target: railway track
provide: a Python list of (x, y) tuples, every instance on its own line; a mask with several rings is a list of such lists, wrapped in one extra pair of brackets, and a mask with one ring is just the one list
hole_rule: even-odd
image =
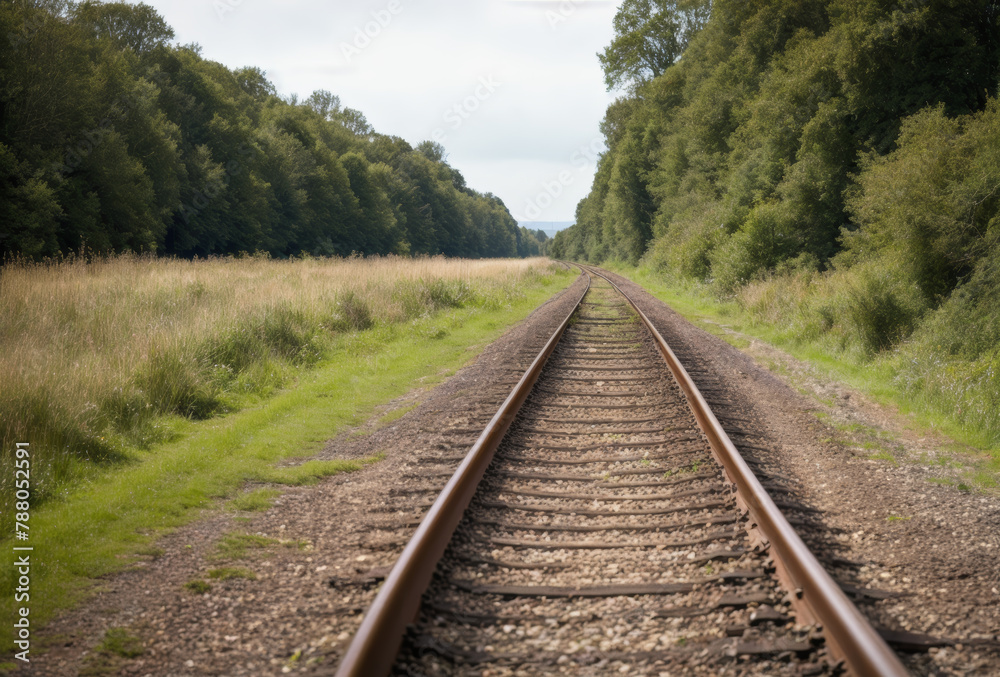
[(897, 658), (815, 561), (747, 467), (662, 338), (618, 288), (594, 270), (585, 270), (592, 283), (577, 307), (555, 333), (434, 502), (384, 584), (341, 663), (337, 675), (418, 674), (518, 675), (523, 674), (673, 674), (733, 675), (828, 674), (843, 668), (858, 675), (906, 675)]

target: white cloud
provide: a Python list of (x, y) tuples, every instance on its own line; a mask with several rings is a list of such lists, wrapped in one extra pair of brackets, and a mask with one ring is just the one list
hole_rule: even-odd
[[(400, 136), (415, 144), (443, 130), (450, 163), (464, 173), (471, 187), (499, 195), (515, 215), (520, 215), (562, 171), (572, 171), (573, 179), (537, 220), (572, 221), (577, 201), (588, 192), (594, 169), (580, 170), (571, 159), (575, 151), (599, 137), (598, 125), (612, 96), (606, 92), (596, 53), (611, 41), (613, 17), (620, 0), (393, 0), (338, 1), (300, 0), (148, 0), (174, 28), (179, 42), (202, 44), (204, 56), (232, 67), (251, 65), (263, 68), (281, 93), (305, 96), (318, 88), (335, 92), (345, 105), (361, 110), (378, 132)], [(475, 95), (481, 77), (501, 84), (473, 110), (463, 109), (459, 127), (445, 113)], [(342, 44), (350, 45), (367, 26), (371, 43), (345, 60)], [(219, 6), (231, 8), (220, 16)]]

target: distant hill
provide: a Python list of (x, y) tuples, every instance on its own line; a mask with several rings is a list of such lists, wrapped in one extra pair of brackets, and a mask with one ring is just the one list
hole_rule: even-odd
[(574, 224), (574, 221), (519, 221), (518, 225), (531, 231), (542, 230), (549, 238), (554, 237), (555, 233), (570, 227)]

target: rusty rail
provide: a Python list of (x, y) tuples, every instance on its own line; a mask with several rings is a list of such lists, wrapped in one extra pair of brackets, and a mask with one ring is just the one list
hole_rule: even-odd
[(781, 583), (792, 592), (792, 603), (801, 619), (821, 624), (833, 657), (843, 660), (854, 675), (900, 677), (908, 674), (898, 658), (817, 561), (749, 469), (681, 363), (650, 320), (620, 287), (598, 270), (580, 266), (588, 276), (587, 288), (489, 423), (427, 513), (391, 571), (353, 639), (335, 674), (339, 677), (375, 677), (390, 673), (407, 627), (417, 616), (422, 595), (499, 445), (590, 286), (590, 273), (608, 281), (628, 302), (652, 334), (729, 481), (736, 487), (738, 504), (749, 513), (762, 539), (769, 545)]
[(792, 604), (801, 619), (821, 624), (832, 655), (843, 660), (851, 671), (857, 676), (904, 676), (909, 674), (896, 655), (825, 570), (785, 518), (741, 456), (684, 367), (648, 317), (616, 283), (597, 270), (585, 267), (592, 274), (603, 278), (625, 298), (652, 334), (674, 377), (684, 393), (700, 427), (706, 436), (717, 460), (723, 467), (728, 479), (737, 488), (737, 501), (749, 514), (768, 544), (780, 579), (786, 589), (792, 591)]
[(433, 574), (499, 445), (573, 316), (590, 287), (588, 274), (588, 286), (484, 430), (421, 522), (391, 571), (363, 620), (336, 673), (337, 677), (374, 677), (388, 674), (394, 662), (407, 626), (416, 618), (422, 595), (429, 584)]

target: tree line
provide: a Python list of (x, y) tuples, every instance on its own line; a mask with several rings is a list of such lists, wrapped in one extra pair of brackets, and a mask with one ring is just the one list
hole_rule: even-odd
[(700, 289), (735, 302), (749, 317), (794, 342), (811, 342), (822, 350), (850, 355), (861, 363), (891, 365), (893, 383), (909, 397), (1000, 441), (1000, 122), (1000, 0), (625, 0), (615, 19), (615, 39), (599, 56), (609, 88), (621, 92), (601, 123), (608, 149), (599, 161), (591, 193), (577, 205), (576, 225), (555, 235), (551, 255), (576, 260), (640, 262), (683, 287)]
[(721, 295), (732, 295), (748, 284), (787, 272), (844, 270), (857, 267), (892, 273), (887, 283), (899, 295), (896, 333), (905, 337), (918, 315), (937, 306), (968, 279), (996, 273), (1000, 207), (1000, 108), (996, 98), (1000, 63), (1000, 2), (993, 0), (625, 0), (615, 19), (615, 39), (599, 57), (610, 89), (622, 92), (601, 123), (609, 150), (601, 157), (591, 193), (578, 204), (575, 226), (555, 236), (551, 255), (579, 260), (646, 262), (672, 275), (707, 282)]
[(6, 0), (0, 4), (0, 261), (15, 256), (38, 259), (83, 250), (99, 253), (142, 252), (187, 257), (268, 251), (271, 255), (436, 254), (459, 257), (506, 257), (539, 255), (545, 247), (546, 234), (519, 227), (499, 197), (469, 189), (462, 174), (447, 163), (443, 147), (429, 140), (414, 147), (401, 138), (377, 133), (359, 111), (343, 106), (337, 96), (321, 89), (304, 99), (280, 97), (259, 67), (232, 69), (202, 58), (199, 46), (172, 44), (174, 32), (150, 5), (121, 2), (67, 2), (60, 0)]

